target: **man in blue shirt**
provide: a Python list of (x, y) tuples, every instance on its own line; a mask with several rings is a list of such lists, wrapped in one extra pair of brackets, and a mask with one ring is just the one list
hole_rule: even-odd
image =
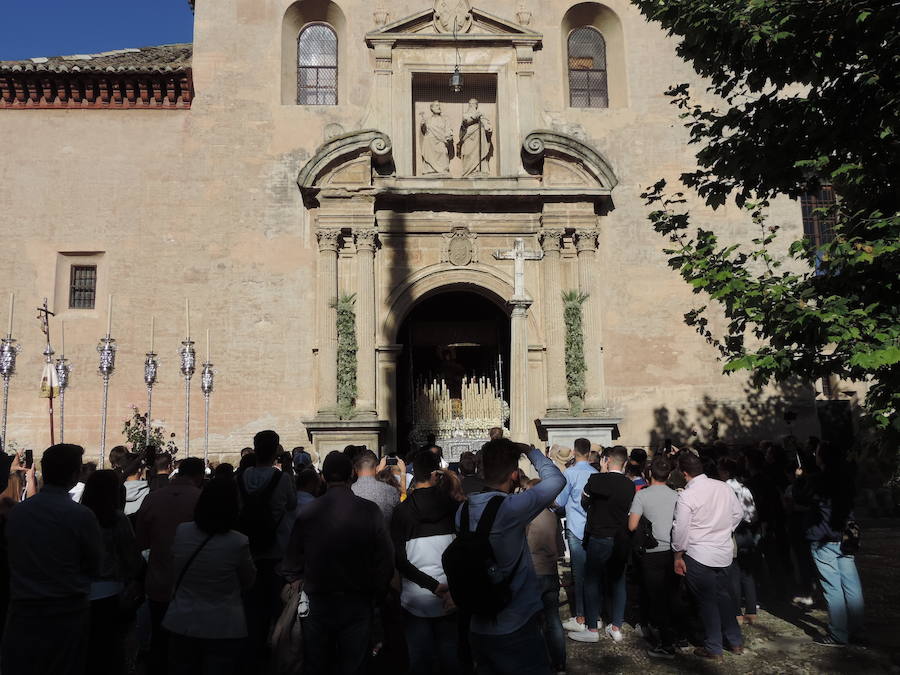
[[(501, 438), (487, 443), (481, 450), (485, 490), (468, 496), (469, 526), (474, 531), (488, 502), (498, 494), (506, 496), (496, 515), (489, 537), (499, 574), (510, 575), (511, 602), (494, 617), (473, 616), (471, 620), (471, 648), (480, 672), (490, 672), (499, 675), (544, 675), (550, 672), (550, 665), (540, 626), (539, 616), (543, 609), (540, 584), (535, 573), (527, 544), (526, 527), (539, 514), (550, 505), (566, 482), (554, 463), (533, 447)], [(523, 453), (538, 472), (541, 482), (525, 492), (513, 493), (519, 482), (519, 459)], [(454, 518), (458, 529), (460, 522), (460, 511)]]
[(586, 555), (583, 540), (587, 514), (581, 504), (581, 495), (590, 476), (598, 472), (589, 462), (591, 444), (588, 439), (580, 438), (574, 441), (575, 464), (564, 471), (566, 484), (562, 491), (556, 498), (557, 507), (566, 509), (566, 534), (570, 555), (572, 573), (575, 590), (575, 616), (564, 623), (562, 627), (568, 631), (583, 631), (587, 629), (584, 623), (584, 586)]

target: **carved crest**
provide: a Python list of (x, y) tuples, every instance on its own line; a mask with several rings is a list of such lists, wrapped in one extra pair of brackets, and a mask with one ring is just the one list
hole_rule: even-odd
[(477, 250), (475, 246), (475, 242), (477, 234), (470, 232), (466, 226), (455, 226), (450, 233), (445, 233), (443, 236), (445, 241), (442, 262), (448, 262), (455, 266), (465, 266), (478, 261), (477, 256)]
[(435, 0), (433, 18), (434, 27), (437, 33), (465, 33), (470, 29), (472, 22), (472, 13), (468, 0)]

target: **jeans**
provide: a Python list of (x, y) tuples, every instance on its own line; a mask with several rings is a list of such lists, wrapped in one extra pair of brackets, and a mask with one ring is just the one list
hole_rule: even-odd
[(190, 637), (171, 632), (168, 637), (169, 657), (169, 675), (234, 675), (239, 672), (241, 651), (245, 641), (241, 639), (209, 639)]
[(309, 615), (302, 620), (305, 673), (331, 673), (333, 667), (339, 675), (354, 675), (364, 672), (372, 625), (373, 603), (371, 597), (346, 593), (309, 594)]
[(619, 550), (621, 545), (617, 546), (614, 537), (591, 537), (587, 538), (585, 578), (585, 624), (590, 628), (594, 628), (600, 616), (602, 599), (605, 592), (609, 593), (611, 605), (609, 623), (620, 628), (624, 622), (626, 598), (624, 552)]
[(460, 672), (457, 646), (458, 628), (458, 620), (454, 614), (427, 618), (414, 615), (404, 610), (403, 615), (404, 630), (409, 656), (409, 668), (407, 672), (411, 675), (430, 675), (437, 670), (443, 675), (456, 675)]
[(538, 575), (538, 580), (541, 587), (541, 596), (543, 604), (543, 628), (545, 641), (554, 670), (559, 671), (565, 670), (566, 658), (566, 651), (565, 636), (559, 614), (559, 578), (557, 574)]
[(566, 534), (570, 555), (571, 569), (574, 587), (574, 596), (575, 616), (584, 616), (585, 611), (584, 606), (586, 553), (582, 539), (578, 538), (574, 533), (567, 529)]
[(757, 598), (754, 571), (756, 564), (754, 552), (739, 553), (730, 568), (730, 576), (732, 591), (736, 605), (736, 615), (757, 615)]
[(723, 637), (733, 649), (742, 645), (743, 641), (741, 631), (736, 619), (735, 604), (730, 584), (729, 567), (713, 567), (704, 565), (685, 554), (684, 559), (687, 567), (686, 580), (689, 589), (696, 601), (705, 635), (704, 646), (709, 653), (716, 655), (723, 653)]
[(504, 635), (491, 635), (471, 633), (470, 639), (473, 655), (477, 663), (476, 671), (477, 675), (547, 675), (551, 672), (546, 648), (541, 633), (537, 614), (524, 625), (512, 633)]
[(665, 551), (644, 553), (638, 558), (641, 571), (642, 583), (647, 601), (651, 625), (660, 632), (660, 646), (667, 649), (672, 648), (675, 640), (673, 625), (674, 608), (678, 591), (678, 580), (674, 570), (674, 559), (672, 551)]
[(812, 542), (811, 547), (812, 555), (818, 571), (821, 585), (828, 606), (829, 618), (829, 632), (838, 642), (846, 643), (853, 637), (858, 636), (862, 628), (864, 613), (864, 603), (861, 584), (855, 562), (854, 556), (841, 554), (839, 542)]

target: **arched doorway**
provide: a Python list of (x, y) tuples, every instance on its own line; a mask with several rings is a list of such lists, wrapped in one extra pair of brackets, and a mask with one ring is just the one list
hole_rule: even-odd
[[(397, 363), (397, 448), (402, 453), (425, 442), (428, 433), (434, 433), (439, 443), (468, 438), (475, 444), (487, 440), (487, 427), (505, 424), (508, 414), (510, 343), (510, 324), (508, 314), (500, 304), (479, 293), (451, 288), (427, 295), (416, 304), (403, 320), (397, 334), (397, 344), (402, 346)], [(464, 444), (457, 443), (445, 448), (445, 456), (452, 462)]]

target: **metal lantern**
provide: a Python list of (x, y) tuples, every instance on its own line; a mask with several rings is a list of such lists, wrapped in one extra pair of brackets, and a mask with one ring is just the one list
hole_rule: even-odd
[(99, 372), (102, 378), (103, 384), (101, 415), (101, 434), (98, 466), (102, 469), (105, 465), (105, 456), (108, 402), (109, 381), (115, 369), (115, 362), (117, 347), (115, 340), (108, 335), (101, 339), (97, 347), (99, 358)]
[(194, 345), (193, 341), (188, 338), (181, 342), (182, 346), (179, 351), (180, 361), (180, 370), (184, 378), (185, 384), (185, 418), (184, 439), (185, 455), (190, 456), (189, 452), (190, 418), (190, 385), (191, 379), (195, 371), (196, 359)]
[(5, 448), (6, 439), (7, 421), (8, 403), (10, 379), (15, 374), (16, 358), (20, 348), (15, 339), (9, 335), (3, 339), (0, 345), (0, 376), (3, 380), (2, 422), (0, 422), (0, 452)]

